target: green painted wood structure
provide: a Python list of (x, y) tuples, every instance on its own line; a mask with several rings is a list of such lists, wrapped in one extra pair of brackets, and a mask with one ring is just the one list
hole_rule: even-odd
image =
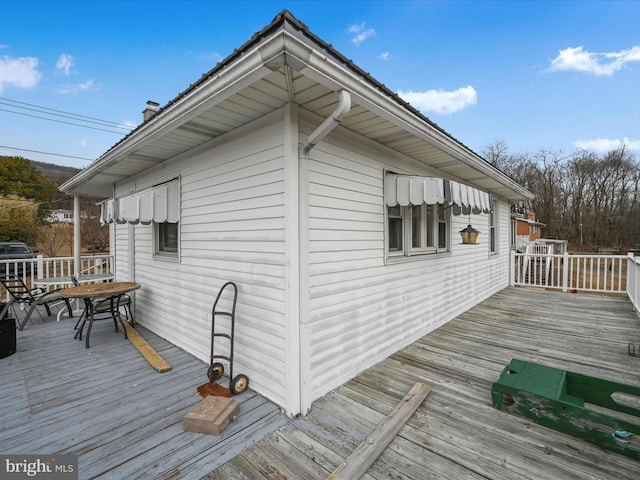
[(640, 459), (640, 409), (632, 404), (640, 401), (640, 387), (615, 382), (520, 360), (514, 358), (502, 372), (498, 380), (493, 384), (491, 394), (494, 407), (498, 409), (520, 417), (526, 418), (546, 427), (571, 435), (635, 459)]

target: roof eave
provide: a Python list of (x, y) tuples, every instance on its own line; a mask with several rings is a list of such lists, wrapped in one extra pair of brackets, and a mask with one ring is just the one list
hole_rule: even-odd
[(155, 115), (151, 120), (146, 122), (109, 150), (88, 167), (61, 185), (60, 190), (66, 193), (73, 193), (85, 182), (131, 154), (193, 118), (256, 81), (269, 74), (271, 70), (265, 66), (265, 60), (262, 56), (260, 49), (254, 49), (243, 56), (242, 61), (229, 66), (226, 70), (212, 77), (184, 97), (181, 102), (177, 102)]
[[(329, 61), (329, 57), (314, 49), (307, 51), (300, 48), (292, 48), (293, 43), (299, 39), (289, 36), (290, 41), (286, 52), (289, 64), (304, 65), (299, 71), (318, 82), (334, 90), (347, 89), (357, 102), (389, 121), (415, 136), (424, 140), (442, 150), (466, 165), (483, 174), (495, 179), (501, 184), (513, 191), (514, 195), (509, 196), (511, 200), (532, 200), (535, 196), (512, 179), (491, 165), (478, 155), (442, 130), (423, 116), (414, 112), (412, 108), (407, 108), (407, 104), (401, 105), (395, 96), (390, 97), (387, 92), (381, 92), (376, 84), (371, 84), (336, 63)], [(296, 56), (296, 52), (304, 52), (306, 58), (300, 58)]]
[(311, 33), (305, 25), (298, 21), (288, 11), (282, 11), (272, 22), (226, 59), (160, 110), (154, 117), (144, 123), (99, 158), (94, 163), (60, 186), (61, 191), (71, 194), (82, 192), (84, 184), (117, 163), (126, 159), (137, 151), (262, 78), (285, 64), (333, 90), (347, 89), (361, 105), (415, 136), (435, 146), (465, 165), (494, 180), (510, 191), (505, 197), (511, 200), (530, 200), (535, 196), (444, 131), (384, 86), (343, 57), (330, 46)]

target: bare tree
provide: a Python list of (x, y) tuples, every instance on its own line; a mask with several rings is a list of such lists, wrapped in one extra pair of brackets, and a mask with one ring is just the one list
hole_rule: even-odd
[[(530, 190), (529, 185), (533, 183), (536, 176), (536, 170), (535, 163), (528, 154), (518, 153), (513, 154), (509, 153), (509, 148), (503, 140), (498, 140), (483, 149), (482, 154), (486, 161), (521, 185)], [(512, 211), (515, 213), (526, 214), (533, 209), (530, 201), (523, 201), (512, 204)]]
[(532, 203), (533, 209), (546, 225), (545, 235), (549, 238), (559, 238), (564, 235), (568, 227), (564, 212), (567, 208), (567, 193), (562, 189), (566, 159), (563, 153), (544, 150), (540, 150), (534, 157), (535, 165), (533, 171), (533, 177), (527, 186), (537, 196)]
[(72, 234), (72, 225), (63, 223), (49, 223), (47, 222), (42, 225), (40, 239), (37, 245), (38, 249), (44, 256), (51, 257), (55, 257), (63, 253), (63, 256), (69, 255), (68, 242), (69, 235)]
[(602, 155), (583, 150), (577, 151), (568, 156), (559, 151), (541, 150), (532, 156), (527, 154), (510, 154), (504, 142), (498, 141), (486, 148), (483, 153), (487, 161), (501, 170), (537, 196), (532, 202), (515, 204), (514, 212), (525, 213), (527, 208), (535, 211), (539, 220), (546, 224), (544, 235), (568, 240), (573, 248), (615, 247), (621, 249), (640, 247), (640, 164), (625, 146)]

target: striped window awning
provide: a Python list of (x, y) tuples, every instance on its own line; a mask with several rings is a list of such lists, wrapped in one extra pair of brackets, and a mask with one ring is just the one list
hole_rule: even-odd
[(179, 221), (180, 213), (180, 186), (179, 179), (175, 179), (168, 182), (129, 195), (114, 199), (109, 199), (101, 202), (101, 223), (112, 223), (149, 224), (153, 222), (162, 223), (166, 222), (175, 223)]
[(387, 206), (415, 206), (423, 204), (448, 204), (452, 206), (453, 215), (488, 213), (492, 210), (492, 198), (488, 193), (451, 180), (435, 177), (401, 175), (387, 174), (385, 180), (385, 202)]

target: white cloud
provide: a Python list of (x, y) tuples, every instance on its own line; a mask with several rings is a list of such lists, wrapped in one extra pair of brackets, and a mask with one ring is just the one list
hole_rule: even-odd
[(223, 56), (217, 52), (213, 51), (215, 52), (207, 52), (202, 54), (202, 58), (203, 58), (208, 61), (212, 60), (216, 62), (220, 62), (223, 58)]
[(75, 94), (82, 93), (90, 91), (96, 91), (100, 89), (100, 85), (96, 84), (92, 78), (83, 83), (79, 84), (67, 84), (62, 86), (58, 88), (58, 93), (63, 94)]
[(447, 115), (463, 109), (477, 103), (477, 91), (471, 86), (466, 86), (453, 91), (436, 90), (434, 89), (421, 92), (407, 91), (409, 92), (398, 91), (398, 95), (422, 112), (430, 112)]
[(640, 61), (640, 45), (617, 52), (595, 53), (584, 50), (583, 46), (579, 46), (574, 48), (570, 47), (559, 51), (558, 55), (555, 59), (551, 60), (550, 71), (576, 71), (589, 73), (600, 76), (600, 75), (611, 76), (616, 72), (624, 67), (627, 63)]
[(380, 59), (386, 61), (389, 59), (390, 53), (387, 51), (386, 51), (381, 54), (380, 55)]
[(365, 28), (365, 22), (360, 23), (362, 24), (357, 25), (353, 24), (349, 25), (347, 31), (350, 33), (357, 33), (361, 31)]
[(33, 57), (25, 57), (13, 58), (8, 56), (0, 57), (0, 94), (6, 86), (13, 86), (21, 88), (31, 88), (37, 85), (43, 75), (37, 69), (38, 63), (38, 59)]
[(358, 25), (349, 25), (348, 29), (347, 29), (349, 33), (356, 34), (352, 37), (352, 41), (357, 47), (361, 44), (366, 40), (371, 37), (376, 35), (375, 29), (371, 28), (367, 28), (364, 22)]
[(577, 148), (586, 150), (590, 150), (602, 152), (608, 152), (619, 148), (623, 146), (631, 150), (640, 150), (640, 140), (631, 140), (625, 136), (623, 139), (616, 139), (598, 138), (573, 141), (573, 145)]
[(74, 65), (75, 61), (74, 57), (66, 53), (62, 53), (59, 57), (56, 64), (56, 68), (59, 70), (63, 70), (65, 75), (69, 75), (70, 69)]

